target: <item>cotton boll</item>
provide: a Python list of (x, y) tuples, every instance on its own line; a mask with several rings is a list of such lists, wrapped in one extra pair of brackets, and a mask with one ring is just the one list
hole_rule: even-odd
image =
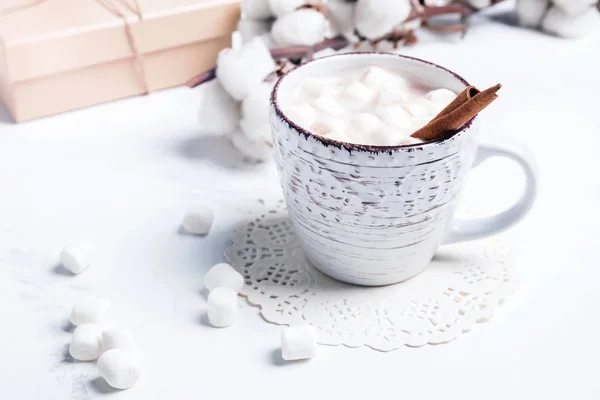
[(332, 31), (332, 36), (340, 34), (348, 38), (353, 37), (354, 31), (354, 14), (355, 16), (356, 3), (343, 0), (330, 0), (326, 3), (328, 14), (328, 19), (329, 19)]
[(272, 158), (272, 148), (266, 143), (257, 141), (253, 141), (246, 136), (242, 131), (238, 130), (231, 135), (231, 141), (234, 147), (247, 159), (251, 161), (262, 162)]
[(516, 11), (519, 22), (522, 26), (529, 27), (539, 27), (545, 14), (549, 4), (549, 0), (518, 0), (516, 7)]
[(305, 0), (268, 0), (269, 6), (275, 16), (278, 18), (293, 12), (301, 6), (305, 4)]
[(248, 19), (240, 19), (237, 29), (240, 33), (242, 37), (243, 42), (246, 43), (250, 41), (256, 37), (261, 37), (266, 34), (270, 32), (272, 23), (269, 21), (256, 20)]
[(591, 8), (586, 12), (580, 15), (573, 16), (566, 13), (559, 7), (552, 7), (546, 15), (542, 23), (542, 27), (545, 31), (567, 38), (577, 38), (583, 36), (593, 29), (593, 27), (600, 23), (600, 14), (595, 8)]
[(276, 65), (272, 58), (268, 49), (262, 40), (258, 37), (245, 44), (239, 49), (224, 49), (219, 53), (217, 63), (217, 78), (227, 92), (235, 99), (239, 101), (243, 100), (254, 88), (260, 85), (264, 78), (276, 69)]
[(252, 141), (261, 143), (270, 144), (272, 143), (269, 120), (258, 120), (254, 118), (243, 118), (240, 122), (240, 128), (246, 137)]
[(395, 26), (403, 22), (409, 15), (411, 11), (411, 5), (409, 0), (358, 0), (355, 13), (355, 26), (359, 33), (369, 39), (377, 39), (392, 31)]
[(406, 111), (404, 107), (396, 105), (394, 106), (390, 106), (382, 107), (378, 109), (377, 114), (385, 123), (392, 125), (400, 129), (406, 129), (410, 127), (412, 119), (410, 114)]
[(268, 19), (273, 16), (269, 3), (269, 0), (242, 0), (241, 8), (245, 18), (252, 20), (264, 20)]
[(274, 82), (262, 82), (250, 92), (246, 98), (242, 102), (242, 114), (244, 118), (249, 118), (253, 120), (268, 121), (269, 115), (270, 97), (274, 86)]
[(303, 105), (293, 106), (286, 110), (286, 116), (293, 122), (299, 126), (305, 129), (309, 130), (312, 125), (316, 120), (316, 114), (315, 110), (311, 105), (307, 104), (301, 104)]
[(198, 116), (198, 120), (202, 127), (211, 132), (216, 133), (227, 133), (233, 131), (236, 127), (240, 119), (240, 104), (228, 94), (218, 80), (214, 80), (199, 86), (203, 92), (200, 103), (200, 108)]
[(309, 9), (301, 9), (285, 15), (277, 19), (274, 23), (271, 31), (271, 35), (275, 43), (281, 46), (291, 46), (298, 45), (311, 46), (322, 41), (325, 36), (325, 32), (327, 25), (327, 19), (323, 14), (315, 10)]
[(596, 5), (598, 0), (553, 0), (552, 3), (556, 6), (560, 8), (566, 13), (573, 16), (583, 14), (595, 5)]
[(491, 6), (492, 4), (492, 0), (466, 0), (467, 3), (473, 7), (477, 9), (480, 9)]

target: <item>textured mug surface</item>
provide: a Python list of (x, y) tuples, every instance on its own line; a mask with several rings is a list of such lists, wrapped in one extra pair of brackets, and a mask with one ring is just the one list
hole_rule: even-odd
[(442, 67), (420, 60), (393, 54), (364, 53), (331, 56), (304, 64), (282, 77), (272, 93), (270, 119), (276, 160), (288, 211), (306, 255), (316, 268), (338, 280), (361, 285), (383, 285), (399, 282), (420, 273), (429, 263), (438, 247), (448, 234), (464, 179), (473, 162), (477, 145), (475, 139), (479, 125), (478, 118), (473, 119), (460, 130), (443, 140), (408, 146), (369, 146), (338, 142), (311, 134), (288, 119), (282, 111), (291, 99), (294, 90), (305, 77), (330, 75), (343, 68), (375, 65), (399, 70), (410, 79), (434, 88), (447, 88), (459, 94), (468, 84), (464, 79)]

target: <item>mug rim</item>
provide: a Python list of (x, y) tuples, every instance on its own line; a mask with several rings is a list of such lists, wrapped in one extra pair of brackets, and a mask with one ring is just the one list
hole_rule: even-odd
[(286, 116), (279, 106), (278, 101), (279, 88), (282, 81), (295, 71), (307, 65), (336, 57), (342, 57), (366, 55), (375, 55), (394, 56), (433, 66), (450, 74), (467, 87), (471, 85), (464, 78), (449, 69), (429, 61), (414, 57), (390, 52), (350, 52), (348, 53), (335, 54), (316, 59), (311, 60), (305, 63), (298, 65), (280, 77), (277, 81), (271, 94), (270, 102), (275, 112), (276, 116), (307, 138), (312, 138), (327, 146), (333, 146), (339, 148), (344, 148), (350, 151), (366, 151), (374, 153), (378, 153), (396, 151), (405, 151), (410, 152), (416, 150), (422, 150), (426, 147), (443, 143), (455, 137), (464, 131), (470, 128), (477, 117), (475, 116), (460, 128), (441, 138), (431, 141), (409, 145), (396, 145), (390, 146), (363, 144), (344, 142), (318, 135), (298, 125)]

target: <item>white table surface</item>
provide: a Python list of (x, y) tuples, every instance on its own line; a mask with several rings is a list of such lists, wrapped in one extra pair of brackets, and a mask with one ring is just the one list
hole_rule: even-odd
[[(599, 367), (600, 245), (600, 107), (600, 41), (590, 38), (578, 41), (565, 41), (509, 25), (510, 19), (501, 13), (490, 20), (477, 18), (464, 42), (448, 36), (425, 40), (406, 52), (447, 66), (482, 88), (502, 81), (501, 99), (485, 112), (486, 129), (493, 133), (503, 132), (521, 138), (535, 153), (542, 173), (539, 200), (528, 219), (510, 232), (521, 248), (519, 263), (522, 285), (494, 318), (448, 344), (381, 353), (367, 348), (321, 347), (318, 357), (306, 363), (282, 364), (278, 354), (280, 327), (263, 322), (257, 309), (242, 303), (238, 322), (230, 328), (219, 330), (206, 326), (203, 275), (211, 265), (222, 260), (233, 225), (258, 205), (258, 199), (276, 196), (279, 192), (274, 165), (245, 165), (223, 137), (202, 132), (195, 118), (201, 90), (179, 88), (18, 125), (12, 124), (6, 112), (0, 110), (0, 319), (0, 399), (94, 399), (106, 396), (117, 399), (299, 399), (314, 398), (549, 399), (600, 399)], [(71, 334), (67, 331), (70, 308), (77, 297), (89, 293), (109, 298), (114, 304), (116, 322), (135, 331), (144, 361), (143, 376), (134, 388), (120, 392), (112, 390), (99, 378), (94, 364), (74, 362), (65, 355)], [(523, 179), (511, 163), (496, 162), (474, 171), (465, 196), (494, 210), (512, 201)], [(58, 266), (58, 253), (65, 244), (89, 237), (100, 249), (95, 265), (80, 276), (67, 276)], [(213, 232), (205, 239), (177, 233), (186, 206), (203, 201), (213, 204), (218, 214)]]

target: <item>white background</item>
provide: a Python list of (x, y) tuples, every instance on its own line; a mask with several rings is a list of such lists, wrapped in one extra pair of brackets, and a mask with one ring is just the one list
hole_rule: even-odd
[[(17, 125), (0, 108), (0, 393), (0, 399), (84, 399), (107, 397), (118, 399), (319, 399), (323, 398), (550, 399), (600, 399), (599, 367), (600, 245), (600, 73), (600, 40), (593, 38), (570, 42), (519, 28), (501, 11), (489, 19), (477, 18), (463, 42), (452, 36), (421, 35), (422, 42), (404, 52), (433, 61), (454, 70), (481, 89), (502, 82), (501, 98), (483, 115), (487, 133), (505, 133), (521, 138), (538, 158), (542, 178), (539, 199), (528, 219), (510, 232), (522, 252), (518, 262), (523, 284), (495, 318), (449, 344), (380, 353), (367, 348), (320, 347), (318, 357), (308, 362), (284, 364), (279, 357), (279, 327), (263, 322), (256, 309), (242, 302), (238, 320), (233, 327), (217, 330), (206, 325), (203, 274), (213, 264), (222, 260), (234, 224), (258, 206), (258, 200), (280, 193), (274, 165), (246, 165), (222, 136), (204, 133), (195, 116), (202, 89), (179, 88)], [(97, 294), (113, 301), (116, 324), (135, 330), (144, 361), (143, 376), (134, 388), (120, 393), (111, 389), (98, 377), (94, 363), (72, 362), (65, 351), (70, 339), (67, 322), (71, 305), (81, 294)], [(490, 162), (474, 172), (465, 196), (495, 210), (513, 201), (523, 180), (510, 163)], [(95, 241), (100, 250), (94, 267), (74, 278), (58, 267), (58, 253), (65, 244), (85, 238)], [(218, 213), (213, 232), (204, 239), (177, 232), (185, 207), (198, 202), (212, 203)]]

